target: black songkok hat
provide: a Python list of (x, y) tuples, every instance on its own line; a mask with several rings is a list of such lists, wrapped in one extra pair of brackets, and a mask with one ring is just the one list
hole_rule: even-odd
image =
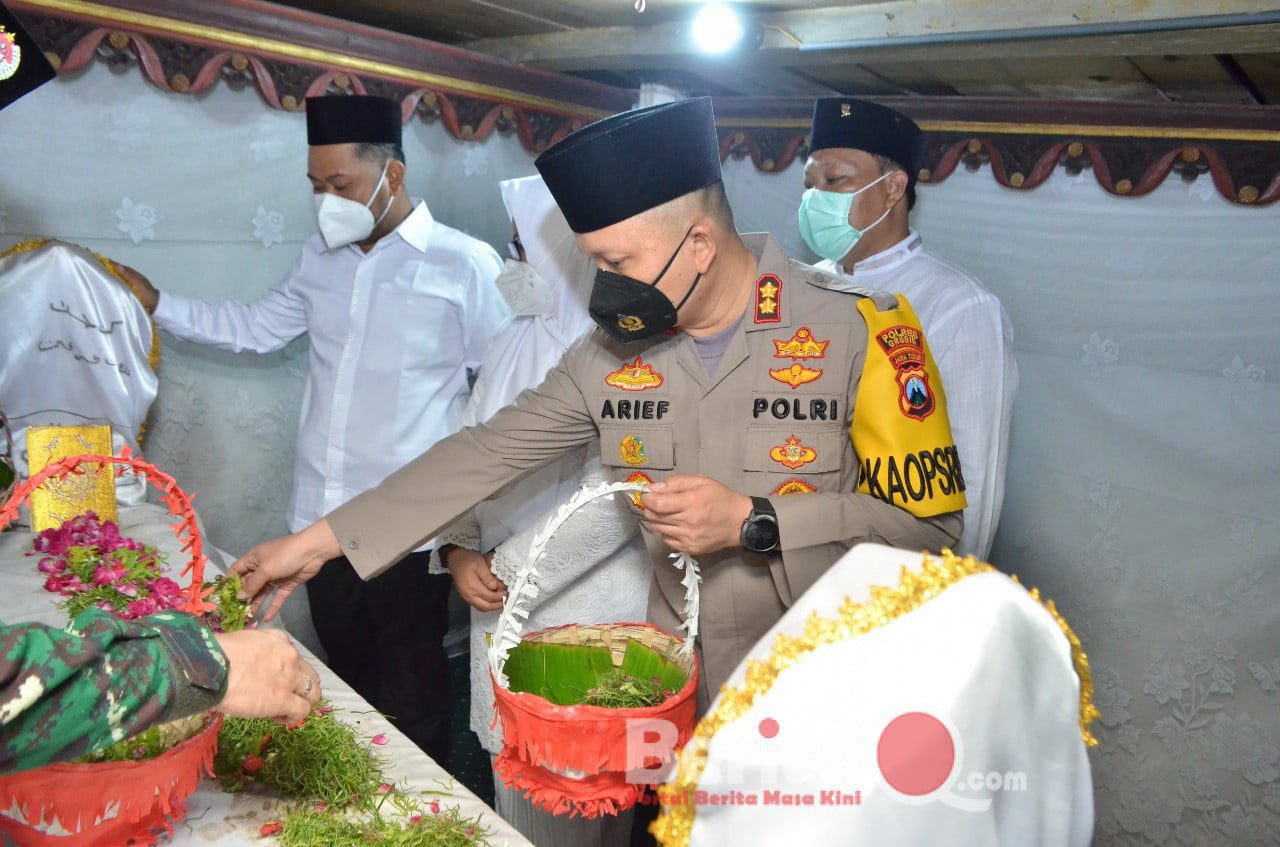
[(848, 148), (886, 157), (899, 165), (908, 175), (908, 201), (912, 207), (915, 202), (915, 188), (919, 171), (923, 163), (923, 133), (916, 123), (898, 111), (875, 103), (848, 97), (823, 97), (816, 100), (812, 122), (810, 152), (831, 148)]
[(57, 74), (43, 52), (14, 15), (0, 4), (0, 109), (6, 108), (18, 99), (54, 78)]
[(627, 111), (597, 121), (551, 146), (534, 161), (573, 232), (594, 232), (722, 180), (718, 142), (710, 97), (702, 97)]
[(306, 115), (309, 146), (317, 146), (347, 143), (402, 144), (402, 125), (400, 105), (395, 101), (384, 97), (357, 95), (333, 95), (306, 98)]

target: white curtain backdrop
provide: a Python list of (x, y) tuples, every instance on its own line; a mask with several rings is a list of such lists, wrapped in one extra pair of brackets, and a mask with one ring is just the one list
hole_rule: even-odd
[[(144, 272), (160, 289), (211, 299), (254, 299), (281, 279), (316, 226), (306, 168), (305, 122), (303, 116), (265, 109), (255, 92), (218, 87), (199, 97), (166, 94), (146, 83), (136, 71), (117, 76), (98, 63), (76, 80), (54, 82), (0, 114), (9, 153), (0, 172), (0, 219), (4, 244), (47, 234), (79, 243)], [(273, 356), (233, 355), (186, 344), (164, 334), (160, 389), (143, 450), (199, 497), (198, 506), (214, 543), (235, 555), (283, 531), (305, 357), (305, 337)], [(496, 181), (532, 172), (532, 158), (515, 139), (494, 135), (482, 143), (456, 141), (441, 129), (415, 120), (406, 127), (405, 144), (410, 192), (427, 200), (435, 218), (500, 246), (510, 233)]]
[[(1093, 755), (1100, 845), (1260, 845), (1280, 842), (1280, 568), (1277, 564), (1280, 456), (1280, 208), (1244, 210), (1223, 202), (1204, 177), (1189, 187), (1175, 177), (1146, 199), (1117, 199), (1103, 193), (1091, 175), (1056, 174), (1047, 186), (1026, 193), (1000, 188), (986, 170), (923, 187), (915, 221), (929, 249), (974, 273), (1002, 298), (1014, 323), (1021, 377), (1004, 514), (992, 559), (1052, 597), (1080, 634), (1093, 663), (1102, 745)], [(218, 88), (200, 97), (163, 94), (132, 72), (117, 76), (98, 64), (73, 81), (52, 84), (0, 114), (7, 144), (0, 180), (0, 245), (48, 234), (83, 244), (146, 272), (159, 287), (208, 298), (252, 299), (276, 282), (313, 228), (301, 116), (266, 110), (253, 92)], [(165, 336), (159, 398), (143, 450), (193, 492), (213, 542), (234, 554), (282, 531), (306, 341), (271, 356), (235, 356), (183, 344)], [(466, 144), (415, 120), (405, 132), (410, 185), (439, 219), (499, 246), (510, 236), (496, 181), (533, 172), (532, 157), (510, 136)], [(798, 164), (775, 176), (731, 160), (725, 178), (742, 231), (771, 230), (798, 256), (807, 256), (794, 227), (803, 178)]]
[[(1189, 186), (1174, 177), (1146, 199), (1107, 196), (1088, 172), (1071, 178), (1060, 169), (1048, 184), (1029, 193), (1001, 188), (985, 169), (922, 188), (914, 222), (929, 249), (975, 274), (1003, 300), (1015, 328), (1021, 386), (1015, 407), (1007, 495), (992, 560), (1053, 598), (1077, 631), (1092, 661), (1101, 745), (1093, 754), (1098, 845), (1275, 845), (1280, 839), (1280, 490), (1280, 206), (1245, 210), (1223, 201), (1204, 176)], [(730, 197), (741, 229), (771, 229), (798, 255), (806, 255), (794, 225), (803, 176), (798, 164), (779, 175), (761, 174), (747, 161), (726, 164)]]

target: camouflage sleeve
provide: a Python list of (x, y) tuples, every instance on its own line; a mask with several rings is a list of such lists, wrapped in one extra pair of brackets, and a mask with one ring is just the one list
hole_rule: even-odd
[(0, 625), (0, 774), (22, 770), (80, 756), (131, 736), (156, 723), (172, 720), (214, 707), (226, 692), (227, 660), (207, 626), (190, 615), (167, 611), (129, 622), (92, 607), (76, 617), (64, 631), (37, 624)]

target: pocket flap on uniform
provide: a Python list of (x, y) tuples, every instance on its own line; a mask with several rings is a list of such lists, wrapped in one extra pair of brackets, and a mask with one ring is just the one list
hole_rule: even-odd
[(823, 430), (761, 428), (749, 430), (747, 436), (747, 452), (744, 467), (749, 470), (805, 474), (830, 472), (839, 470), (847, 436), (842, 428), (830, 428)]
[(629, 468), (651, 468), (661, 470), (670, 470), (674, 468), (674, 447), (672, 431), (669, 427), (661, 428), (649, 427), (601, 428), (600, 435), (602, 463), (607, 466)]

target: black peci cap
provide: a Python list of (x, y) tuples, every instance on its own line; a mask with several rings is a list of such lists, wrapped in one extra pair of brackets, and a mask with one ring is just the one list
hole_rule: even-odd
[(306, 115), (309, 146), (351, 143), (402, 144), (402, 122), (400, 105), (396, 101), (383, 97), (359, 95), (332, 95), (306, 98)]
[(551, 146), (534, 161), (572, 230), (577, 233), (592, 232), (614, 224), (722, 180), (720, 154), (710, 97), (702, 97), (622, 112), (591, 124)]
[(914, 207), (917, 177), (923, 162), (923, 134), (919, 126), (904, 114), (882, 105), (849, 97), (823, 97), (816, 101), (812, 120), (810, 153), (829, 148), (848, 148), (886, 157), (899, 165), (908, 175), (908, 202)]

